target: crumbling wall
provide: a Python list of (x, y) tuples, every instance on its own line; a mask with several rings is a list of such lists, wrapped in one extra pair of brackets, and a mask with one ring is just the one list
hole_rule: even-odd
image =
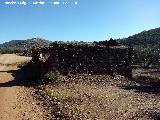
[[(127, 77), (131, 77), (131, 73), (132, 71), (131, 66), (131, 62), (132, 56), (131, 51), (132, 50), (127, 47), (114, 46), (110, 47), (110, 46), (90, 45), (76, 45), (68, 44), (70, 45), (64, 44), (53, 44), (52, 47), (48, 47), (40, 49), (41, 51), (36, 53), (48, 53), (50, 54), (47, 60), (43, 63), (45, 67), (46, 68), (52, 70), (57, 70), (62, 73), (65, 74), (71, 73), (74, 74), (80, 73), (81, 74), (85, 73), (88, 74), (111, 74), (109, 75), (119, 74), (123, 75)], [(35, 55), (33, 56), (37, 56), (39, 55)]]

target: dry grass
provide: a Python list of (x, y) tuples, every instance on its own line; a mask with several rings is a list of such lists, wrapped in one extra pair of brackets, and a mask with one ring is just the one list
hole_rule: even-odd
[(19, 55), (13, 54), (1, 54), (0, 57), (1, 55), (0, 60), (0, 64), (13, 64), (20, 63), (31, 60), (31, 57), (17, 56)]

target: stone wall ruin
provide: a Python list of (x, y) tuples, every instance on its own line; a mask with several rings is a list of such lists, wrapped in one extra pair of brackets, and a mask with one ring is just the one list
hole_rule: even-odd
[[(132, 71), (131, 67), (132, 57), (132, 49), (126, 46), (121, 46), (115, 45), (117, 46), (102, 45), (84, 44), (80, 45), (76, 44), (61, 44), (53, 43), (52, 46), (48, 47), (41, 47), (33, 48), (32, 51), (32, 61), (35, 63), (42, 61), (44, 71), (52, 70), (56, 70), (63, 74), (67, 75), (68, 73), (75, 74), (108, 74), (113, 75), (118, 74), (123, 75), (126, 77), (131, 77)], [(40, 56), (40, 55), (41, 53), (43, 57), (41, 61)], [(47, 57), (46, 58), (43, 56), (47, 55)]]

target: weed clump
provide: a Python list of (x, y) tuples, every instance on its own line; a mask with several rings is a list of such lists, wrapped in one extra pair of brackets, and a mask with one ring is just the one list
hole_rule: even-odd
[(62, 75), (57, 71), (50, 71), (45, 74), (44, 75), (43, 80), (41, 80), (45, 83), (58, 83), (62, 81), (61, 78), (62, 80)]
[(54, 90), (49, 90), (47, 93), (48, 96), (54, 100), (54, 101), (63, 103), (64, 102), (70, 102), (76, 99), (77, 98), (73, 98), (75, 97), (69, 92), (65, 91), (60, 91), (62, 92)]

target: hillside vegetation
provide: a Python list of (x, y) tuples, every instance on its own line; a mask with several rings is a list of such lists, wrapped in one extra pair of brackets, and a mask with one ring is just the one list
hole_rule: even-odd
[(52, 42), (41, 38), (31, 38), (33, 39), (21, 40), (12, 40), (8, 42), (6, 42), (2, 44), (0, 44), (0, 53), (22, 53), (24, 51), (28, 51), (34, 46), (47, 46)]
[(153, 29), (146, 31), (144, 31), (140, 33), (134, 35), (124, 39), (122, 39), (123, 42), (128, 44), (129, 45), (134, 45), (132, 46), (137, 45), (142, 45), (140, 46), (145, 45), (143, 46), (150, 45), (160, 45), (160, 28), (155, 28), (157, 29)]
[(134, 64), (138, 64), (143, 67), (148, 67), (152, 65), (152, 66), (155, 65), (160, 65), (160, 28), (155, 28), (157, 29), (152, 29), (148, 31), (144, 31), (138, 34), (136, 34), (127, 38), (119, 40), (122, 42), (133, 47), (134, 53)]

